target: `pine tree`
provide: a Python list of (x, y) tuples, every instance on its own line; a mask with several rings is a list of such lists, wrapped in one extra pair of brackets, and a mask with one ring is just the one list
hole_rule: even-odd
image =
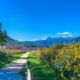
[(2, 24), (0, 22), (0, 34), (2, 31)]
[(0, 44), (1, 44), (6, 41), (6, 36), (4, 32), (2, 30), (2, 24), (0, 22)]

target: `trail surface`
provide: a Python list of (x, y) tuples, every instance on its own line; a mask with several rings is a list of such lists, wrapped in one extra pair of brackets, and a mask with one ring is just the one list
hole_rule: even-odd
[(8, 64), (3, 68), (0, 70), (0, 80), (24, 80), (24, 79), (19, 73), (23, 65), (26, 64), (26, 59), (28, 56), (29, 52), (26, 52), (23, 56), (19, 57), (21, 58), (14, 61), (9, 64)]

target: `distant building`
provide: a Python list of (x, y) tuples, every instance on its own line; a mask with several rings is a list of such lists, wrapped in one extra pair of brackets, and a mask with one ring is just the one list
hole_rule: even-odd
[(20, 44), (14, 44), (12, 45), (7, 45), (7, 48), (10, 49), (20, 49), (20, 50), (24, 49), (24, 45)]

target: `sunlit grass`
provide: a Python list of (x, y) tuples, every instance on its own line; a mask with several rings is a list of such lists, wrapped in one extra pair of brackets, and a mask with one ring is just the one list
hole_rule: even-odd
[[(30, 62), (29, 68), (30, 68), (32, 75), (32, 80), (54, 80), (54, 76), (55, 70), (50, 67), (49, 66), (49, 65), (41, 63), (37, 57), (38, 56), (36, 56), (32, 53), (30, 54), (29, 55), (29, 56), (27, 60)], [(55, 78), (55, 80), (56, 80), (56, 79)]]

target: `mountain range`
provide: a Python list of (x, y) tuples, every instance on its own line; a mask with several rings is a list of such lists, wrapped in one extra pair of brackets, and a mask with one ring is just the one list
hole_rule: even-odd
[(9, 37), (7, 37), (7, 43), (12, 44), (17, 44), (17, 43), (21, 44), (25, 44), (27, 46), (50, 46), (58, 43), (65, 44), (70, 44), (79, 43), (80, 41), (80, 36), (76, 37), (66, 37), (68, 38), (59, 37), (55, 38), (49, 37), (44, 40), (40, 40), (32, 41), (25, 41), (21, 42), (13, 39)]
[(80, 36), (76, 37), (66, 37), (68, 38), (59, 37), (55, 38), (49, 37), (44, 40), (42, 40), (32, 41), (33, 45), (36, 45), (39, 46), (37, 45), (42, 46), (50, 46), (58, 43), (65, 44), (70, 44), (79, 43), (80, 41)]

